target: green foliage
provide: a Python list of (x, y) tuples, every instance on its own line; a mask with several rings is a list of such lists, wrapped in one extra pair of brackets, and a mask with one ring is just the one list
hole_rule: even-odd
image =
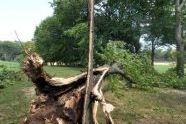
[(61, 59), (56, 55), (59, 55), (59, 53), (57, 54), (56, 52), (63, 52), (62, 49), (63, 47), (61, 48), (59, 47), (64, 45), (60, 42), (61, 36), (61, 32), (60, 25), (57, 20), (56, 17), (52, 16), (53, 17), (49, 17), (42, 21), (40, 25), (37, 27), (35, 31), (34, 38), (35, 43), (37, 52), (39, 52), (45, 60), (46, 62), (50, 61), (51, 62), (55, 61), (56, 57), (57, 58)]
[(176, 69), (174, 68), (172, 68), (170, 69), (161, 75), (161, 81), (164, 82), (164, 86), (167, 87), (175, 88), (180, 89), (186, 89), (186, 77), (181, 77), (183, 78), (178, 77), (176, 73)]
[(16, 59), (21, 53), (21, 49), (19, 44), (15, 42), (5, 41), (0, 41), (0, 60), (12, 61), (16, 60)]
[(76, 57), (76, 62), (81, 64), (83, 65), (87, 64), (88, 46), (87, 48), (88, 44), (88, 39), (87, 34), (88, 34), (87, 30), (88, 32), (88, 26), (87, 28), (88, 24), (86, 23), (80, 23), (71, 28), (65, 31), (64, 34), (65, 36), (70, 37), (74, 39), (76, 45), (74, 49), (75, 49), (77, 50), (73, 52), (77, 52), (78, 50), (78, 55), (77, 53), (73, 53), (71, 54), (75, 54), (77, 58)]
[(22, 63), (23, 62), (26, 55), (24, 50), (23, 49), (24, 47), (24, 49), (28, 50), (30, 52), (36, 52), (35, 43), (32, 41), (28, 41), (26, 42), (22, 42), (23, 47), (23, 48), (22, 49), (21, 47), (22, 51), (20, 52), (22, 53), (17, 56), (15, 61), (20, 62), (18, 63)]
[(134, 84), (137, 86), (135, 87), (145, 88), (155, 85), (152, 83), (155, 83), (152, 78), (154, 77), (152, 76), (156, 73), (152, 66), (151, 65), (148, 56), (144, 54), (135, 54), (130, 52), (125, 48), (125, 44), (123, 42), (117, 41), (111, 41), (113, 42), (109, 42), (104, 50), (103, 54), (101, 54), (103, 61), (104, 59), (106, 63), (111, 64), (115, 62), (120, 64), (122, 67), (124, 72), (131, 78), (136, 82), (138, 82), (138, 84)]
[(149, 24), (143, 28), (143, 30), (147, 37), (146, 41), (152, 41), (150, 42), (154, 44), (154, 46), (160, 46), (164, 44), (174, 44), (175, 42), (175, 18), (173, 13), (174, 5), (173, 1), (167, 0), (160, 0), (156, 1), (146, 2), (147, 5), (145, 6), (144, 11), (146, 12), (144, 20)]
[(33, 41), (28, 41), (23, 43), (24, 48), (30, 51), (31, 52), (35, 52), (36, 51), (35, 44)]
[(8, 70), (6, 66), (2, 65), (0, 67), (0, 89), (4, 88), (10, 85), (12, 85), (16, 82), (14, 81), (21, 81), (22, 80), (21, 75), (21, 73), (19, 71), (17, 72), (18, 71)]
[(142, 11), (144, 7), (142, 5), (143, 2), (138, 2), (140, 1), (133, 0), (129, 2), (128, 1), (116, 0), (112, 0), (104, 1), (102, 0), (98, 6), (96, 10), (95, 19), (95, 32), (98, 38), (102, 38), (104, 39), (104, 43), (106, 43), (110, 40), (116, 40), (123, 41), (127, 42), (126, 47), (131, 50), (129, 51), (135, 52), (139, 52), (141, 46), (140, 45), (139, 41), (141, 34), (141, 28), (140, 23), (144, 22), (143, 21), (143, 17), (144, 13)]
[[(161, 73), (156, 72), (152, 66), (151, 66), (149, 57), (147, 56), (149, 55), (141, 54), (136, 54), (129, 52), (126, 48), (124, 43), (119, 41), (112, 41), (110, 42), (109, 42), (104, 50), (103, 54), (100, 54), (101, 58), (108, 64), (111, 64), (115, 62), (121, 65), (123, 69), (123, 70), (130, 78), (136, 82), (138, 83), (136, 84), (129, 84), (130, 86), (134, 86), (139, 88), (146, 89), (154, 87), (163, 87), (182, 88), (186, 88), (185, 78), (180, 78), (176, 76), (176, 72), (170, 70), (165, 73), (159, 74)], [(115, 88), (117, 84), (117, 83), (114, 86), (111, 82), (111, 87)], [(117, 82), (119, 80), (118, 79), (114, 79), (115, 81), (113, 82)]]
[[(72, 1), (64, 0), (54, 0), (51, 4), (54, 9), (54, 15), (45, 19), (36, 29), (34, 39), (36, 42), (36, 48), (38, 51), (47, 62), (55, 62), (62, 63), (66, 65), (86, 65), (87, 61), (87, 54), (88, 50), (87, 43), (87, 24), (87, 0), (70, 0)], [(139, 52), (140, 48), (139, 40), (141, 35), (140, 32), (141, 30), (140, 23), (143, 19), (140, 9), (142, 4), (136, 1), (131, 2), (110, 0), (106, 2), (102, 0), (96, 0), (95, 3), (95, 20), (95, 30), (94, 45), (95, 65), (103, 64), (98, 55), (98, 54), (102, 52), (102, 48), (104, 48), (106, 44), (109, 40), (114, 40), (127, 41), (126, 45), (129, 50), (133, 52)]]
[(25, 48), (26, 50), (27, 49), (32, 52), (35, 51), (35, 46), (34, 42), (30, 41), (24, 42), (22, 42), (23, 48), (24, 46), (24, 49), (20, 46), (22, 45), (18, 42), (8, 41), (0, 41), (0, 60), (9, 61), (19, 61), (19, 62), (23, 61), (23, 59), (24, 55), (25, 55), (23, 51), (24, 51)]
[(85, 0), (70, 0), (72, 1), (66, 0), (54, 0), (52, 3), (52, 5), (54, 9), (54, 13), (57, 17), (61, 23), (63, 28), (65, 28), (65, 30), (70, 28), (74, 26), (80, 22), (84, 20), (84, 21), (87, 20), (87, 1)]
[(47, 18), (43, 21), (41, 23), (36, 29), (34, 36), (34, 40), (36, 45), (36, 50), (39, 52), (46, 62), (56, 62), (68, 65), (83, 65), (86, 63), (87, 49), (87, 27), (86, 23), (80, 23), (74, 26), (69, 27), (67, 28), (65, 24), (61, 24), (59, 21), (58, 16), (53, 16)]
[[(139, 42), (141, 38), (146, 36), (146, 41), (150, 41), (154, 48), (167, 44), (175, 44), (175, 27), (174, 2), (169, 0), (160, 0), (156, 1), (142, 0), (141, 1), (137, 0), (126, 1), (120, 0), (95, 0), (95, 12), (94, 17), (95, 21), (94, 30), (94, 53), (95, 65), (99, 65), (104, 64), (101, 60), (98, 54), (102, 53), (102, 49), (104, 49), (109, 40), (126, 42), (125, 47), (129, 50), (134, 53), (140, 53), (141, 44)], [(87, 2), (86, 0), (54, 0), (50, 3), (54, 10), (53, 16), (49, 17), (42, 21), (40, 25), (36, 28), (35, 32), (34, 39), (36, 43), (36, 48), (38, 52), (42, 55), (46, 62), (56, 62), (60, 65), (76, 65), (74, 66), (82, 65), (86, 65), (87, 61), (87, 54), (88, 50), (87, 45)], [(167, 59), (173, 60), (171, 53), (167, 53)], [(185, 18), (183, 15), (183, 21)], [(183, 29), (185, 26), (183, 24)]]
[(156, 61), (165, 62), (163, 61), (168, 62), (166, 61), (172, 62), (176, 61), (176, 50), (171, 48), (165, 49), (161, 49), (163, 48), (159, 49), (156, 49), (154, 58)]
[(108, 77), (109, 82), (108, 89), (109, 90), (113, 92), (113, 91), (117, 91), (117, 89), (121, 88), (118, 86), (122, 86), (118, 84), (120, 82), (119, 77), (115, 76), (117, 75), (113, 75)]

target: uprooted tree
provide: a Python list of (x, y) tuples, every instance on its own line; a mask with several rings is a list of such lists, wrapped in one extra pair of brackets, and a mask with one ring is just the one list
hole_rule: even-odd
[[(87, 72), (82, 73), (76, 76), (64, 79), (65, 78), (53, 77), (51, 76), (43, 70), (43, 64), (44, 60), (36, 53), (28, 54), (23, 64), (23, 70), (25, 74), (29, 77), (36, 87), (36, 98), (32, 101), (28, 116), (25, 119), (22, 123), (25, 124), (44, 124), (48, 123), (57, 124), (81, 124), (82, 122), (83, 106), (84, 102), (85, 90), (85, 85), (87, 77)], [(115, 108), (111, 104), (107, 103), (103, 95), (101, 87), (103, 78), (111, 74), (119, 74), (126, 79), (130, 81), (130, 78), (125, 75), (119, 68), (115, 63), (113, 66), (105, 66), (93, 69), (93, 87), (91, 91), (91, 96), (90, 100), (94, 103), (92, 107), (93, 123), (98, 124), (96, 117), (98, 104), (101, 104), (103, 111), (105, 115), (106, 123), (109, 124), (114, 124), (110, 112)]]
[(114, 123), (110, 113), (114, 108), (114, 106), (106, 102), (101, 88), (102, 86), (102, 81), (104, 77), (112, 73), (116, 73), (120, 74), (127, 79), (130, 80), (130, 78), (125, 75), (118, 67), (115, 63), (113, 66), (106, 66), (93, 69), (93, 26), (94, 28), (93, 22), (94, 0), (88, 0), (89, 16), (89, 56), (88, 71), (73, 77), (72, 77), (66, 79), (57, 77), (52, 77), (44, 71), (42, 67), (44, 62), (42, 58), (38, 54), (34, 53), (30, 53), (26, 52), (27, 56), (23, 64), (23, 70), (28, 77), (32, 80), (36, 87), (36, 93), (37, 97), (31, 104), (30, 112), (27, 117), (22, 123), (25, 124), (44, 124), (48, 123), (57, 124), (99, 124), (96, 117), (98, 106), (98, 104), (101, 104), (104, 115), (105, 113), (106, 124), (112, 124)]

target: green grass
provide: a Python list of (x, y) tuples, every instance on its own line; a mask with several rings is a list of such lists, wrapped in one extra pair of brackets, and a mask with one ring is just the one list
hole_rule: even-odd
[[(121, 93), (122, 94), (120, 97), (116, 97), (116, 95), (110, 91), (105, 93), (106, 99), (109, 101), (116, 107), (112, 114), (113, 116), (114, 121), (118, 124), (185, 124), (186, 122), (186, 107), (185, 109), (186, 103), (186, 93), (185, 91), (184, 95), (180, 93), (170, 89), (156, 89), (156, 91), (151, 92), (147, 91), (143, 91), (135, 89), (132, 89), (128, 90), (122, 90)], [(101, 112), (100, 112), (98, 116), (100, 121), (105, 121), (102, 119), (103, 115)]]
[[(30, 102), (33, 96), (27, 95), (26, 95), (25, 91), (29, 90), (27, 89), (33, 86), (32, 82), (26, 80), (24, 81), (16, 82), (15, 81), (13, 85), (9, 85), (7, 88), (3, 89), (0, 90), (0, 124), (18, 124), (18, 123), (20, 119), (25, 117), (28, 112)], [(81, 68), (63, 67), (55, 67), (45, 66), (44, 69), (50, 74), (54, 76), (68, 77), (71, 76), (78, 74), (79, 74), (82, 69)], [(10, 70), (18, 71), (20, 70), (20, 66), (19, 63), (14, 62), (10, 62), (0, 61), (0, 65), (4, 65), (8, 67), (6, 68)], [(25, 75), (23, 75), (23, 78), (25, 78)]]
[(53, 76), (68, 77), (76, 75), (80, 73), (83, 69), (82, 68), (70, 67), (59, 67), (53, 66), (55, 67), (49, 66), (45, 66), (44, 69), (45, 71), (49, 73), (49, 74)]
[(22, 90), (24, 88), (32, 86), (30, 82), (14, 82), (17, 83), (13, 85), (6, 88), (2, 90), (0, 90), (0, 124), (17, 124), (20, 118), (21, 118), (25, 117), (27, 112), (28, 112), (29, 108), (30, 98), (26, 96)]
[[(181, 91), (169, 89), (157, 89), (153, 91), (145, 91), (134, 89), (123, 89), (116, 92), (120, 94), (119, 95), (110, 91), (105, 92), (106, 100), (113, 104), (117, 108), (112, 112), (113, 118), (116, 124), (169, 124), (167, 123), (174, 124), (182, 124), (186, 123), (186, 91)], [(16, 82), (15, 84), (8, 87), (0, 91), (0, 124), (17, 124), (20, 118), (25, 117), (29, 109), (29, 104), (33, 96), (27, 95), (23, 89), (27, 89), (33, 85), (30, 81), (24, 80), (26, 81)], [(64, 77), (67, 77), (75, 75), (81, 72), (82, 68), (62, 67), (51, 67), (47, 66), (43, 68), (52, 75)], [(19, 70), (19, 64), (14, 63), (10, 64), (10, 63), (5, 64), (5, 62), (1, 62), (10, 67), (7, 67), (14, 70)], [(104, 120), (103, 113), (99, 111), (98, 116), (100, 124), (104, 124)], [(158, 68), (158, 70), (163, 72), (162, 66)], [(166, 70), (166, 68), (163, 69)]]
[(2, 61), (0, 59), (0, 69), (2, 65), (3, 66), (6, 66), (8, 70), (10, 70), (19, 71), (20, 69), (20, 64), (16, 62), (12, 62)]
[[(26, 80), (24, 81), (17, 81), (16, 83), (14, 80), (12, 85), (7, 85), (9, 86), (4, 89), (0, 89), (0, 124), (17, 124), (20, 118), (26, 117), (25, 116), (27, 112), (28, 112), (30, 100), (32, 98), (27, 97), (22, 90), (22, 89), (33, 86), (32, 85), (32, 83)], [(8, 70), (16, 71), (20, 71), (20, 64), (16, 62), (12, 62), (0, 61), (0, 71), (2, 71), (4, 65), (5, 66), (6, 66)], [(24, 74), (23, 77), (25, 78)]]
[(159, 64), (155, 63), (154, 65), (155, 71), (156, 69), (159, 73), (163, 73), (167, 71), (168, 69), (173, 68), (176, 66), (172, 63)]
[[(165, 64), (160, 65), (155, 63), (154, 67), (155, 69), (156, 70), (160, 73), (165, 73), (168, 69), (173, 68), (176, 66), (176, 65), (172, 63), (167, 64), (163, 65)], [(185, 75), (186, 73), (186, 66), (185, 64), (185, 70), (184, 68), (185, 71)]]
[(165, 65), (154, 65), (154, 68), (160, 73), (164, 73), (165, 72), (173, 66)]

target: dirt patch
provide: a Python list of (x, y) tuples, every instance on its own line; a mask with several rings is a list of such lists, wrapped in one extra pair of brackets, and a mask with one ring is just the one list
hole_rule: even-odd
[(20, 91), (23, 91), (25, 95), (31, 97), (35, 95), (35, 87), (28, 87), (24, 88)]
[(186, 90), (182, 90), (170, 89), (160, 89), (160, 92), (168, 94), (173, 94), (181, 96), (186, 96)]

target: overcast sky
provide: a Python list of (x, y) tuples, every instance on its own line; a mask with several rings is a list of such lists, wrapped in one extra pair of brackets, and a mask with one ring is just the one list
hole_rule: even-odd
[(0, 0), (0, 41), (9, 40), (13, 41), (16, 40), (16, 35), (15, 37), (14, 31), (16, 30), (21, 40), (26, 41), (28, 41), (32, 39), (33, 38), (33, 34), (36, 26), (40, 24), (41, 21), (47, 17), (52, 15), (53, 11), (53, 10), (48, 2), (50, 2), (53, 0)]

